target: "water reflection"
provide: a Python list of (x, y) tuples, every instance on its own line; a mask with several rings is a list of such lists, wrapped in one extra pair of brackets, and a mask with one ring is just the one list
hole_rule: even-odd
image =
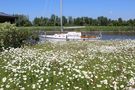
[(129, 31), (121, 32), (123, 31), (119, 32), (117, 32), (107, 31), (109, 32), (105, 31), (107, 32), (102, 32), (102, 40), (124, 40), (128, 39), (135, 40), (135, 32), (131, 31), (133, 32), (127, 32)]

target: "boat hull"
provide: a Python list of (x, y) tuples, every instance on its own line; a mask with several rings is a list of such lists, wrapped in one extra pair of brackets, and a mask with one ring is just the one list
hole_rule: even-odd
[(52, 36), (50, 35), (51, 36), (41, 35), (40, 37), (44, 38), (45, 41), (87, 41), (96, 40), (100, 40), (101, 38), (100, 37), (88, 38), (74, 37), (53, 37), (53, 34)]

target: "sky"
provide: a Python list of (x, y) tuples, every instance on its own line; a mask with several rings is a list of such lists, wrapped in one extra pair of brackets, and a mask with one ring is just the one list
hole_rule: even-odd
[[(99, 16), (105, 16), (112, 19), (116, 19), (120, 17), (126, 20), (131, 19), (129, 18), (134, 19), (135, 17), (135, 0), (63, 0), (63, 15), (69, 17), (67, 16), (77, 17), (86, 16), (94, 18), (96, 18)], [(60, 8), (60, 0), (0, 0), (0, 12), (4, 12), (10, 14), (23, 14), (29, 16), (30, 20), (32, 20), (36, 17), (45, 16), (49, 17), (51, 14), (55, 14), (59, 16)]]

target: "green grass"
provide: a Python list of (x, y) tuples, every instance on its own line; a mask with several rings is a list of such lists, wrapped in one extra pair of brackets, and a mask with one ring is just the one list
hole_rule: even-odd
[(131, 31), (135, 30), (135, 27), (129, 26), (89, 26), (85, 28), (87, 29), (85, 30), (95, 30), (108, 31)]
[[(76, 31), (135, 31), (135, 27), (129, 26), (86, 26), (85, 28), (73, 29), (65, 29), (65, 31), (69, 30), (73, 31), (71, 30)], [(37, 30), (50, 31), (60, 31), (60, 27), (58, 26), (54, 27), (56, 26), (36, 26), (38, 27), (33, 26), (31, 27), (18, 27), (19, 30), (33, 30), (31, 31), (35, 30), (33, 31)]]
[(71, 42), (73, 41), (67, 42), (57, 42), (41, 44), (30, 47), (18, 48), (14, 49), (12, 48), (9, 50), (4, 50), (4, 51), (0, 53), (0, 77), (0, 88), (3, 89), (16, 90), (23, 89), (30, 90), (35, 89), (44, 90), (117, 90), (128, 90), (129, 87), (134, 89), (135, 83), (134, 85), (135, 79), (134, 81), (135, 73), (135, 41), (127, 40), (125, 41), (94, 41)]
[(60, 27), (58, 26), (54, 27), (56, 26), (36, 26), (38, 27), (34, 26), (30, 26), (32, 27), (18, 27), (19, 30), (28, 30), (33, 31), (37, 30), (38, 32), (38, 30), (49, 31), (54, 31), (52, 30), (56, 31), (60, 30)]

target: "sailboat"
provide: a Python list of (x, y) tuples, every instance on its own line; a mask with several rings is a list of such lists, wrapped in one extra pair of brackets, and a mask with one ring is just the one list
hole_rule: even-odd
[(82, 32), (71, 32), (63, 33), (63, 22), (62, 18), (63, 14), (62, 11), (63, 13), (63, 0), (60, 0), (60, 17), (61, 29), (61, 33), (60, 34), (48, 35), (42, 35), (42, 37), (46, 39), (48, 41), (73, 41), (71, 40), (78, 41), (92, 40), (96, 40), (101, 39), (102, 35), (100, 32), (100, 35), (96, 36), (94, 35), (90, 35), (90, 36), (86, 34), (87, 35), (82, 34)]

